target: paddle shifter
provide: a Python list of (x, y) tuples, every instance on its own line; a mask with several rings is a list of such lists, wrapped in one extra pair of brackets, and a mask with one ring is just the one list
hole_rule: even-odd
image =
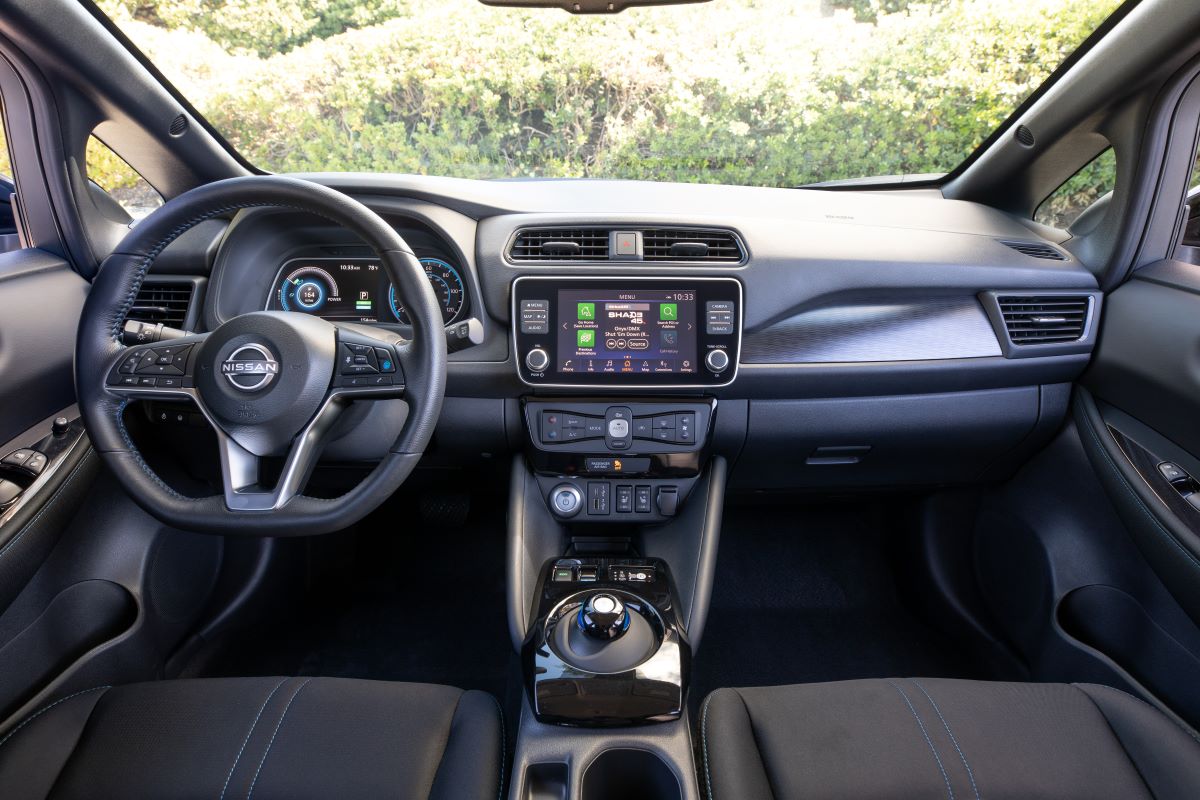
[(613, 594), (598, 592), (587, 599), (580, 608), (577, 619), (580, 629), (588, 636), (598, 640), (609, 641), (619, 638), (628, 630), (630, 623), (630, 616), (621, 600)]

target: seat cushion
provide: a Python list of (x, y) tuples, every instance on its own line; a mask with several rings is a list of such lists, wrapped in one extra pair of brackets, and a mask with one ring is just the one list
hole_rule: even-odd
[(24, 720), (0, 738), (0, 796), (10, 800), (29, 798), (256, 798), (485, 798), (493, 800), (501, 794), (503, 733), (498, 703), (488, 694), (439, 686), (325, 678), (235, 678), (168, 681), (89, 690), (63, 698)]
[(719, 690), (707, 697), (701, 712), (702, 757), (711, 800), (782, 800), (947, 798), (951, 800), (1138, 799), (1171, 800), (1200, 797), (1200, 745), (1194, 733), (1142, 701), (1112, 688), (1092, 685), (993, 683), (937, 679), (897, 679)]

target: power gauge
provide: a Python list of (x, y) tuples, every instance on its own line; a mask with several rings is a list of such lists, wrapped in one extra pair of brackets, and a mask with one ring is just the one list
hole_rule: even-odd
[(332, 276), (324, 269), (313, 266), (307, 266), (294, 270), (282, 279), (279, 288), (279, 298), (282, 309), (286, 311), (295, 311), (313, 314), (318, 314), (326, 304), (339, 298), (338, 285)]

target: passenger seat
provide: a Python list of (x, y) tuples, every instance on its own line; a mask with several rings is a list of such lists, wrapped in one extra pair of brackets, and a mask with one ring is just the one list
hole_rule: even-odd
[(1180, 800), (1200, 798), (1200, 741), (1194, 733), (1143, 701), (1110, 687), (1084, 684), (993, 683), (942, 679), (887, 679), (788, 686), (717, 690), (707, 697), (701, 712), (702, 755), (709, 800), (796, 800), (947, 798), (951, 800), (1138, 800)]

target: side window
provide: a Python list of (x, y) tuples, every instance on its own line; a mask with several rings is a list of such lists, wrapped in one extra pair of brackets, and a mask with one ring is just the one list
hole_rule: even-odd
[(162, 198), (154, 188), (126, 162), (94, 135), (89, 137), (85, 154), (87, 177), (93, 185), (93, 191), (97, 188), (134, 220), (139, 220), (163, 204)]
[(1035, 213), (1034, 218), (1036, 222), (1065, 230), (1091, 205), (1114, 189), (1116, 184), (1116, 158), (1112, 147), (1104, 151), (1075, 174), (1044, 200)]
[[(15, 181), (7, 134), (4, 124), (0, 124), (0, 252), (8, 252), (22, 248), (18, 233), (12, 197), (15, 192)], [(0, 112), (0, 122), (4, 117)], [(0, 110), (2, 110), (2, 102), (0, 102)]]

